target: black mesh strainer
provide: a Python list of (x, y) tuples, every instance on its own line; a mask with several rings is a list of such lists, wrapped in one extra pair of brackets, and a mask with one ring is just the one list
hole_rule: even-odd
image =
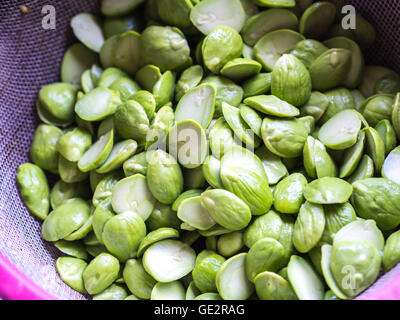
[[(54, 0), (50, 1), (28, 0), (24, 1), (10, 0), (0, 0), (0, 293), (6, 298), (21, 298), (18, 292), (36, 292), (37, 297), (49, 298), (44, 292), (61, 299), (81, 299), (85, 297), (65, 285), (58, 276), (55, 267), (55, 260), (61, 254), (54, 246), (43, 241), (40, 235), (40, 223), (29, 214), (20, 199), (15, 182), (16, 169), (22, 163), (29, 161), (28, 156), (29, 148), (34, 131), (39, 121), (36, 114), (35, 103), (39, 89), (46, 84), (59, 81), (59, 68), (63, 54), (66, 48), (75, 41), (69, 26), (70, 18), (80, 12), (98, 12), (99, 0)], [(349, 2), (365, 17), (375, 25), (378, 33), (377, 42), (366, 54), (367, 64), (379, 64), (400, 71), (400, 0), (355, 0)], [(400, 298), (400, 267), (398, 266), (383, 277), (362, 296), (369, 298)], [(56, 11), (56, 29), (45, 30), (42, 26), (42, 8), (46, 5), (53, 5)], [(21, 280), (18, 288), (9, 288), (6, 283), (11, 284), (13, 279)], [(20, 8), (21, 4), (29, 8), (29, 13), (23, 13)], [(21, 278), (18, 272), (22, 273), (25, 277)]]

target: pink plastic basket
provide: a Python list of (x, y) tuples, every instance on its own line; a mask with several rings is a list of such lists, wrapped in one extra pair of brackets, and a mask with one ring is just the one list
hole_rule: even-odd
[[(98, 12), (99, 0), (53, 0), (49, 1), (29, 0), (25, 1), (9, 0), (0, 2), (0, 191), (0, 297), (7, 299), (85, 299), (86, 297), (73, 290), (62, 282), (55, 269), (55, 261), (61, 253), (52, 245), (41, 240), (40, 233), (40, 223), (29, 214), (20, 199), (15, 182), (16, 169), (22, 163), (29, 161), (28, 154), (30, 143), (38, 120), (34, 106), (39, 89), (46, 84), (59, 81), (59, 67), (65, 49), (75, 41), (69, 26), (69, 22), (72, 16), (80, 12)], [(354, 0), (348, 2), (354, 5), (358, 11), (376, 26), (378, 33), (378, 42), (366, 53), (366, 59), (369, 64), (385, 65), (400, 72), (400, 0)], [(359, 299), (400, 299), (400, 266), (397, 267), (379, 279), (377, 283), (366, 291)], [(47, 5), (55, 6), (56, 14), (56, 29), (43, 29), (42, 20), (46, 13), (41, 10)], [(24, 5), (31, 11), (25, 14), (21, 12), (19, 5)]]

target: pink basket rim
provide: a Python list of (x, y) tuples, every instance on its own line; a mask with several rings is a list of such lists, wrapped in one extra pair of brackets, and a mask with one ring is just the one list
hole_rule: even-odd
[(357, 300), (400, 300), (400, 273), (393, 278), (389, 280), (385, 283), (373, 291), (369, 293), (360, 296)]
[[(15, 266), (0, 252), (0, 297), (4, 299), (15, 300), (57, 300), (56, 298), (47, 292), (25, 275)], [(355, 300), (400, 300), (400, 273), (398, 275), (369, 294), (362, 295)]]
[(39, 286), (33, 281), (24, 274), (15, 266), (0, 252), (0, 297), (4, 299), (15, 300), (56, 300), (56, 298), (47, 292)]

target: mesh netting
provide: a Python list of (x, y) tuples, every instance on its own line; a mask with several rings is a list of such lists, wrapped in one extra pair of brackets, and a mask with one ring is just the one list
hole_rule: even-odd
[[(22, 163), (29, 161), (28, 154), (33, 133), (38, 121), (34, 105), (39, 89), (46, 84), (59, 81), (59, 66), (66, 47), (74, 42), (69, 23), (71, 17), (80, 12), (97, 12), (100, 2), (96, 0), (70, 0), (32, 1), (0, 0), (0, 181), (0, 251), (15, 265), (30, 278), (50, 293), (62, 299), (80, 299), (84, 297), (64, 284), (58, 276), (55, 269), (55, 260), (61, 254), (54, 246), (43, 241), (40, 236), (40, 224), (27, 211), (21, 201), (15, 183), (16, 168)], [(400, 36), (399, 29), (400, 1), (396, 0), (375, 1), (377, 0), (355, 0), (349, 2), (355, 5), (361, 14), (374, 23), (378, 32), (378, 40), (375, 46), (368, 51), (366, 57), (369, 63), (379, 64), (400, 70)], [(42, 25), (42, 7), (47, 4), (56, 7), (56, 30), (43, 30)], [(381, 283), (393, 277), (397, 273), (397, 269), (380, 279)], [(19, 5), (24, 5), (31, 10), (28, 14), (22, 14)]]
[[(0, 1), (0, 159), (0, 251), (15, 265), (29, 277), (53, 295), (63, 299), (78, 299), (83, 297), (64, 284), (58, 276), (55, 269), (55, 259), (61, 254), (54, 246), (43, 241), (40, 236), (40, 223), (30, 216), (20, 200), (15, 183), (15, 175), (17, 167), (22, 163), (27, 162), (30, 143), (33, 136), (34, 129), (39, 123), (34, 106), (39, 89), (46, 84), (59, 81), (59, 68), (63, 54), (66, 48), (75, 41), (69, 26), (69, 22), (72, 16), (80, 12), (94, 12), (99, 5), (97, 1), (67, 1), (63, 0), (53, 1), (17, 1)], [(44, 16), (41, 11), (44, 5), (53, 5), (56, 10), (56, 30), (46, 30), (42, 28), (42, 20)], [(22, 14), (19, 5), (24, 5), (31, 10), (29, 14)]]

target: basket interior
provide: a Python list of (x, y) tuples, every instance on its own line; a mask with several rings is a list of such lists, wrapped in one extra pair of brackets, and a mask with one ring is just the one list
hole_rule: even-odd
[[(24, 1), (24, 5), (30, 9), (29, 13), (23, 14), (19, 8), (20, 0), (0, 1), (0, 168), (0, 250), (18, 269), (51, 294), (61, 299), (84, 299), (85, 297), (73, 290), (62, 282), (55, 269), (55, 261), (60, 253), (53, 245), (42, 240), (40, 234), (40, 223), (29, 214), (20, 199), (15, 182), (16, 169), (22, 163), (29, 161), (28, 154), (35, 127), (40, 123), (34, 106), (39, 89), (46, 84), (59, 81), (59, 68), (63, 53), (68, 46), (76, 41), (69, 26), (69, 22), (72, 16), (80, 12), (98, 12), (99, 0), (80, 0)], [(348, 2), (355, 6), (358, 12), (374, 24), (378, 33), (377, 42), (366, 54), (366, 63), (383, 65), (400, 71), (400, 1), (394, 0), (379, 1), (373, 0), (356, 0)], [(46, 30), (42, 28), (42, 7), (48, 4), (56, 8), (56, 30)], [(398, 273), (396, 268), (378, 282), (383, 283)]]

